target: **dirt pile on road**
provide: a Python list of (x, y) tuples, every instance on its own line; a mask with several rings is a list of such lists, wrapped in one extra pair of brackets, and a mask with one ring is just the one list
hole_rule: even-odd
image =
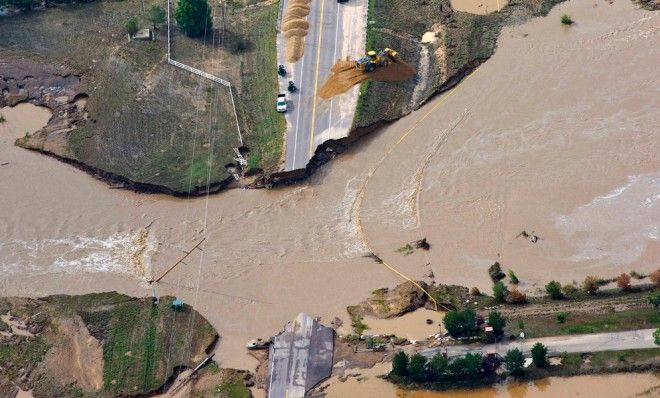
[(367, 73), (359, 70), (355, 65), (354, 61), (345, 60), (343, 61), (338, 61), (331, 69), (332, 74), (319, 90), (319, 96), (324, 99), (328, 99), (334, 96), (344, 93), (357, 84), (365, 80), (394, 81), (401, 81), (406, 80), (413, 76), (416, 72), (415, 68), (401, 60), (394, 61), (383, 67), (378, 67), (375, 71)]
[(291, 0), (288, 5), (283, 17), (282, 24), (282, 31), (286, 39), (286, 56), (287, 62), (297, 62), (303, 56), (304, 50), (304, 38), (307, 34), (309, 28), (309, 24), (304, 18), (309, 14), (310, 6), (310, 0)]

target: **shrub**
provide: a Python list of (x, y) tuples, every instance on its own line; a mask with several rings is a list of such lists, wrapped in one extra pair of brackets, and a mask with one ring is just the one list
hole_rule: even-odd
[[(553, 280), (547, 284), (546, 283), (545, 289), (548, 295), (554, 300), (560, 299), (563, 297), (561, 284), (558, 282)], [(573, 285), (568, 285), (571, 286)]]
[(206, 0), (179, 0), (175, 16), (177, 23), (186, 35), (190, 37), (199, 37), (211, 30), (212, 26), (211, 10)]
[(496, 302), (500, 303), (504, 303), (506, 300), (506, 298), (508, 291), (505, 285), (500, 281), (494, 283), (493, 288), (493, 295)]
[(139, 29), (138, 22), (137, 18), (134, 17), (129, 19), (126, 23), (124, 27), (126, 32), (132, 37)]
[(520, 331), (524, 330), (525, 324), (524, 326), (524, 321), (522, 320), (518, 320), (518, 327)]
[(536, 367), (545, 367), (547, 364), (547, 357), (548, 349), (542, 343), (538, 342), (531, 348), (531, 353), (533, 362)]
[(660, 290), (656, 290), (655, 292), (649, 295), (648, 299), (650, 304), (652, 304), (656, 310), (660, 308)]
[[(250, 49), (251, 44), (248, 39), (240, 35), (234, 34), (229, 37), (228, 42), (228, 47), (231, 53), (238, 54), (246, 51)], [(411, 250), (403, 252), (406, 255), (412, 254), (413, 252), (412, 246), (409, 244), (403, 247), (410, 247)], [(397, 250), (400, 251), (404, 248)]]
[(159, 25), (166, 21), (166, 13), (164, 9), (160, 6), (154, 4), (149, 8), (147, 18), (152, 24), (155, 29)]
[(470, 291), (471, 296), (480, 296), (481, 294), (480, 290), (476, 287), (472, 287)]
[(516, 285), (519, 284), (519, 280), (515, 274), (512, 270), (509, 270), (508, 273), (509, 278), (512, 284)]
[(496, 337), (501, 337), (504, 333), (504, 328), (506, 324), (506, 320), (499, 312), (495, 311), (491, 311), (488, 317), (488, 321), (489, 325), (493, 327), (493, 332)]
[(411, 379), (416, 382), (421, 382), (425, 381), (426, 377), (425, 371), (427, 359), (419, 353), (415, 353), (410, 359), (408, 366), (408, 374)]
[(563, 14), (561, 18), (561, 23), (565, 25), (572, 25), (574, 22), (568, 14)]
[(559, 324), (564, 324), (566, 321), (568, 317), (569, 313), (567, 312), (561, 312), (556, 315), (556, 319)]
[(631, 289), (631, 278), (628, 274), (624, 273), (623, 273), (616, 278), (617, 284), (619, 288), (625, 291), (627, 291)]
[(660, 328), (654, 331), (653, 336), (655, 345), (660, 345)]
[(656, 270), (649, 275), (649, 277), (651, 281), (655, 286), (656, 287), (660, 288), (660, 270)]
[(391, 373), (396, 376), (403, 377), (407, 376), (408, 368), (408, 356), (402, 351), (398, 351), (394, 356), (393, 361), (393, 365)]
[(510, 292), (509, 297), (509, 301), (513, 304), (523, 304), (527, 302), (527, 298), (525, 294), (521, 292), (517, 289), (514, 289)]
[(448, 370), (449, 364), (449, 360), (445, 356), (440, 353), (436, 353), (428, 364), (428, 369), (430, 376), (433, 381), (439, 381), (446, 377)]
[(592, 295), (593, 294), (598, 290), (600, 286), (600, 279), (594, 276), (588, 276), (584, 279), (583, 284), (583, 288), (587, 293)]
[(576, 295), (578, 291), (578, 290), (576, 286), (572, 284), (567, 284), (562, 287), (563, 296), (572, 297)]
[(647, 276), (634, 270), (629, 273), (629, 274), (631, 277), (639, 280), (643, 279)]
[(493, 281), (494, 282), (500, 281), (500, 280), (505, 278), (505, 274), (502, 272), (500, 263), (499, 262), (495, 262), (494, 264), (489, 267), (488, 272), (490, 277)]
[(524, 364), (524, 356), (522, 352), (517, 348), (513, 348), (515, 349), (508, 350), (504, 358), (504, 362), (507, 369), (510, 373), (514, 375), (522, 373)]
[(450, 311), (444, 316), (443, 322), (449, 334), (453, 337), (466, 337), (473, 336), (476, 332), (476, 315), (473, 309), (465, 308), (467, 309)]

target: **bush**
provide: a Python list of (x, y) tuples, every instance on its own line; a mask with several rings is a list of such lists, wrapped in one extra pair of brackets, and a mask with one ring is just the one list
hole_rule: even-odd
[(499, 303), (503, 303), (506, 301), (506, 297), (508, 293), (508, 291), (505, 285), (500, 281), (494, 283), (493, 288), (493, 294), (495, 301)]
[(594, 276), (588, 276), (584, 279), (583, 284), (583, 288), (588, 294), (593, 295), (599, 289), (600, 285), (600, 279)]
[(648, 296), (649, 303), (653, 305), (656, 310), (658, 310), (660, 307), (660, 290), (658, 290)]
[(126, 23), (124, 27), (126, 32), (132, 37), (139, 29), (138, 22), (137, 18), (134, 17), (129, 19)]
[(0, 123), (2, 123), (6, 122), (6, 121), (5, 117), (1, 114), (0, 115)]
[(444, 317), (443, 322), (449, 334), (453, 337), (465, 337), (474, 336), (476, 332), (476, 315), (473, 309), (467, 308), (463, 310), (453, 310), (448, 312)]
[(152, 24), (155, 29), (159, 25), (166, 21), (166, 13), (163, 8), (159, 6), (154, 4), (149, 9), (147, 18)]
[(568, 317), (569, 313), (567, 312), (561, 312), (556, 315), (556, 319), (559, 324), (564, 324), (566, 321)]
[(547, 357), (548, 349), (542, 343), (538, 342), (531, 348), (531, 353), (533, 362), (536, 367), (545, 367), (547, 364)]
[(411, 379), (416, 382), (421, 382), (425, 381), (426, 377), (425, 371), (427, 359), (419, 353), (415, 353), (410, 359), (408, 366), (408, 374)]
[(561, 284), (558, 282), (553, 280), (547, 284), (546, 283), (545, 289), (548, 295), (554, 300), (560, 299), (563, 297)]
[(506, 324), (506, 320), (499, 312), (495, 311), (491, 311), (488, 317), (488, 321), (489, 325), (493, 327), (493, 332), (496, 337), (501, 337), (504, 333), (504, 328)]
[(563, 286), (562, 291), (564, 296), (568, 297), (572, 297), (576, 295), (578, 291), (578, 290), (575, 285), (569, 284), (567, 284)]
[(660, 288), (660, 270), (656, 270), (649, 275), (649, 277), (651, 281), (655, 286), (656, 287)]
[(394, 355), (392, 369), (391, 373), (396, 376), (403, 377), (407, 376), (408, 372), (408, 357), (403, 351), (399, 351)]
[(188, 37), (200, 37), (212, 29), (212, 21), (210, 8), (206, 0), (179, 0), (175, 14), (175, 18), (179, 26)]
[(499, 262), (495, 262), (494, 264), (489, 267), (488, 272), (490, 277), (493, 281), (494, 282), (500, 281), (500, 280), (505, 278), (505, 274), (502, 272), (500, 263)]
[(569, 15), (565, 14), (561, 16), (561, 23), (565, 25), (572, 25), (574, 22)]
[(436, 353), (432, 358), (428, 365), (428, 371), (432, 381), (439, 381), (443, 380), (446, 376), (448, 371), (449, 364), (449, 360), (445, 356), (440, 353)]
[(524, 364), (524, 356), (522, 352), (517, 348), (513, 348), (515, 349), (508, 350), (504, 358), (504, 362), (507, 369), (511, 374), (516, 375), (522, 373)]
[(629, 291), (631, 288), (631, 278), (628, 274), (624, 273), (623, 273), (616, 278), (617, 284), (619, 288), (625, 291)]
[(654, 331), (653, 336), (655, 345), (660, 345), (660, 328)]
[[(239, 35), (231, 35), (228, 40), (228, 47), (231, 53), (236, 54), (244, 52), (250, 49), (251, 45), (248, 39), (243, 36)], [(412, 253), (412, 251), (408, 252), (403, 253), (407, 255)], [(413, 246), (407, 245), (408, 246), (412, 247)]]
[(514, 289), (510, 292), (509, 297), (509, 301), (513, 304), (523, 304), (527, 302), (527, 298), (525, 294), (516, 289)]
[(519, 280), (515, 274), (512, 270), (509, 270), (508, 273), (509, 278), (512, 284), (516, 285), (519, 284)]
[(518, 320), (518, 327), (520, 331), (524, 330), (525, 324), (524, 326), (524, 321), (522, 320)]

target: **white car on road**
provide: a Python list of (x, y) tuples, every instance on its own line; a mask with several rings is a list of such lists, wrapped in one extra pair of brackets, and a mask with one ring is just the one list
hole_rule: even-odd
[(278, 112), (286, 112), (287, 110), (287, 105), (286, 94), (281, 93), (277, 97), (276, 108)]

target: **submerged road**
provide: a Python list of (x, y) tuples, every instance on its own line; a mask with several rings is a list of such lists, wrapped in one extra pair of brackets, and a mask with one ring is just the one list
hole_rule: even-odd
[[(503, 356), (511, 349), (518, 348), (528, 356), (533, 345), (540, 342), (547, 347), (550, 354), (559, 354), (563, 352), (572, 353), (583, 353), (605, 351), (614, 351), (651, 348), (655, 347), (653, 336), (654, 329), (644, 329), (640, 330), (608, 333), (600, 333), (527, 339), (504, 343), (494, 344), (488, 344), (478, 348), (466, 346), (450, 346), (446, 347), (448, 357), (463, 356), (468, 353), (478, 353), (485, 354), (492, 350)], [(445, 347), (437, 347), (420, 352), (427, 357), (431, 357), (439, 352), (445, 352)]]
[[(345, 3), (339, 3), (335, 0), (312, 0), (310, 13), (307, 17), (310, 27), (306, 37), (303, 57), (295, 63), (286, 63), (286, 40), (280, 31), (277, 38), (278, 63), (285, 65), (288, 75), (279, 79), (281, 92), (286, 92), (288, 97), (287, 126), (285, 141), (285, 171), (304, 169), (319, 144), (331, 139), (346, 137), (352, 125), (359, 87), (341, 95), (328, 100), (321, 100), (316, 93), (328, 77), (332, 66), (337, 60), (348, 57), (352, 59), (362, 54), (365, 49), (367, 0), (351, 0)], [(289, 80), (293, 80), (299, 89), (297, 93), (291, 94), (285, 91)], [(289, 0), (282, 0), (282, 15), (284, 15)]]

